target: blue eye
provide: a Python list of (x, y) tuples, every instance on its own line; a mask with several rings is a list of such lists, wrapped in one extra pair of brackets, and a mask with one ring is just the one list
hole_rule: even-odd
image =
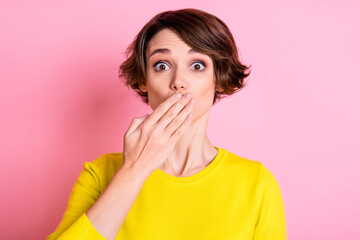
[(155, 71), (163, 71), (169, 69), (165, 67), (168, 67), (167, 64), (166, 64), (163, 62), (159, 62), (154, 65)]
[(196, 68), (191, 68), (197, 71), (203, 71), (206, 66), (206, 65), (205, 63), (201, 61), (196, 61), (198, 62), (194, 62), (191, 66), (193, 66)]

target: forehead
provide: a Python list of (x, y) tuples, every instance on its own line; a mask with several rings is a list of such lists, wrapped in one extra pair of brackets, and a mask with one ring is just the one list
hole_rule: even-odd
[(179, 44), (179, 43), (187, 45), (181, 38), (177, 33), (171, 30), (166, 28), (167, 29), (163, 29), (156, 33), (150, 40), (148, 46), (148, 50), (159, 45), (166, 45)]
[(184, 41), (177, 33), (171, 30), (166, 28), (167, 29), (163, 29), (154, 35), (149, 42), (146, 52), (146, 58), (149, 58), (157, 53), (163, 53), (172, 54), (173, 51), (179, 51), (190, 54), (201, 54), (201, 55), (209, 57), (206, 54), (200, 53), (194, 49), (186, 43)]

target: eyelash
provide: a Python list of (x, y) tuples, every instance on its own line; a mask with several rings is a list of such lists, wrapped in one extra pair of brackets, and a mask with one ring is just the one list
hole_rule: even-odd
[[(198, 60), (194, 62), (190, 65), (192, 65), (196, 63), (202, 64), (203, 65), (203, 69), (199, 70), (195, 70), (195, 71), (200, 72), (204, 71), (206, 67), (206, 64), (202, 61)], [(156, 66), (161, 63), (163, 64), (167, 64), (167, 63), (163, 61), (159, 61), (157, 62), (153, 65), (153, 69), (154, 67), (155, 71), (159, 72), (164, 71), (166, 70), (156, 70)]]

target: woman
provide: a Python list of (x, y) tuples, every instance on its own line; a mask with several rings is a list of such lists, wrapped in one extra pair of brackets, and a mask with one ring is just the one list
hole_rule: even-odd
[(133, 120), (125, 134), (123, 153), (105, 154), (85, 166), (74, 186), (63, 219), (56, 230), (48, 239), (224, 239), (286, 239), (286, 229), (284, 209), (279, 185), (271, 172), (260, 163), (237, 156), (224, 149), (213, 146), (206, 134), (209, 112), (213, 104), (223, 96), (232, 94), (245, 86), (244, 79), (250, 74), (244, 72), (250, 68), (241, 64), (238, 58), (237, 49), (232, 35), (223, 21), (208, 13), (194, 9), (184, 9), (175, 11), (167, 11), (157, 15), (146, 24), (129, 47), (127, 53), (128, 59), (120, 66), (120, 76), (126, 78), (126, 84), (135, 90), (154, 111), (150, 114)]

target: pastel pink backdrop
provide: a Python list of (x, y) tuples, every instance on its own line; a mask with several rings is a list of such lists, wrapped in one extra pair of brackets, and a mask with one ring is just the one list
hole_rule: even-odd
[(288, 238), (293, 240), (314, 239), (360, 239), (359, 216), (360, 212), (359, 161), (360, 112), (359, 105), (360, 74), (358, 68), (360, 64), (359, 4), (355, 1), (201, 1), (125, 1), (34, 1), (2, 1), (0, 5), (1, 12), (0, 63), (1, 149), (0, 178), (1, 186), (0, 239), (43, 239), (54, 230), (61, 219), (72, 187), (85, 161), (91, 161), (102, 154), (122, 151), (123, 136), (132, 118), (148, 113), (150, 109), (117, 79), (118, 67), (123, 60), (125, 49), (143, 25), (153, 16), (161, 11), (188, 7), (199, 8), (214, 14), (224, 20), (232, 31), (244, 62), (253, 66), (248, 86), (237, 94), (220, 102), (213, 107), (207, 132), (214, 145), (225, 148), (243, 157), (261, 162), (270, 169), (279, 182), (283, 196), (287, 222)]

